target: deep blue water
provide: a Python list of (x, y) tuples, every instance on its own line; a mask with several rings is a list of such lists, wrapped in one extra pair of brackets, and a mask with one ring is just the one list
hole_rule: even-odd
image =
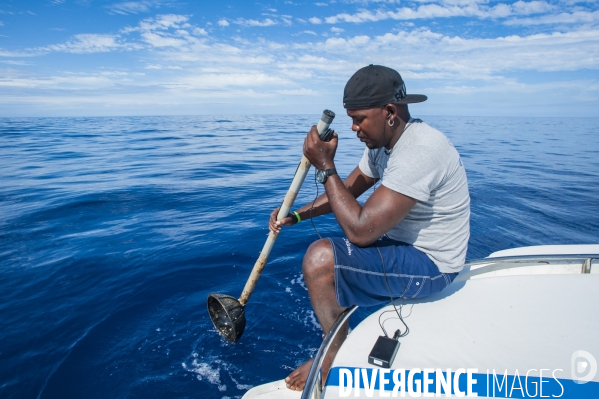
[[(249, 387), (284, 377), (318, 348), (321, 333), (313, 315), (301, 275), (301, 255), (316, 236), (309, 222), (285, 230), (279, 237), (261, 280), (246, 309), (248, 323), (243, 338), (233, 346), (218, 337), (209, 319), (205, 303), (208, 292), (222, 292), (238, 296), (266, 238), (268, 214), (281, 202), (300, 158), (304, 134), (320, 115), (280, 115), (276, 116), (67, 118), (0, 119), (0, 398), (89, 398), (240, 397)], [(496, 250), (519, 246), (549, 244), (599, 243), (599, 118), (537, 118), (423, 117), (425, 121), (445, 132), (461, 153), (467, 170), (472, 200), (470, 259), (483, 257)], [(336, 161), (342, 177), (355, 167), (363, 148), (350, 130), (349, 118), (341, 114), (332, 125), (341, 137)], [(316, 225), (322, 235), (340, 235), (333, 217), (317, 218)], [(316, 190), (311, 171), (297, 200), (298, 205), (313, 199)], [(353, 321), (354, 325), (369, 312), (361, 308)]]

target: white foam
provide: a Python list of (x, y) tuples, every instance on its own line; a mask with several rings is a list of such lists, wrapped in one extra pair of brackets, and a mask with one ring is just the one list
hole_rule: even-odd
[(269, 264), (282, 263), (289, 261), (294, 259), (294, 256), (281, 256), (281, 257), (274, 259), (273, 260), (269, 262)]
[(186, 363), (182, 363), (183, 368), (187, 371), (192, 372), (197, 374), (197, 379), (201, 381), (205, 380), (209, 382), (210, 384), (217, 385), (219, 391), (226, 391), (226, 385), (222, 384), (220, 378), (220, 371), (218, 368), (214, 369), (207, 363), (199, 363), (195, 358), (189, 367)]
[(301, 274), (296, 278), (292, 279), (290, 283), (293, 284), (298, 284), (307, 291), (307, 287), (306, 286), (303, 278), (303, 274)]
[(312, 325), (316, 331), (321, 331), (322, 329), (318, 321), (315, 316), (314, 312), (312, 310), (308, 310), (307, 312), (306, 310), (306, 316), (303, 321), (304, 325), (308, 326)]
[(225, 374), (224, 378), (229, 377), (233, 382), (238, 390), (246, 391), (254, 387), (252, 385), (240, 384), (231, 374), (241, 375), (239, 370), (232, 364), (223, 361), (219, 359), (214, 359), (207, 362), (205, 358), (199, 358), (199, 354), (196, 352), (192, 352), (192, 361), (190, 365), (184, 362), (181, 364), (184, 370), (197, 374), (196, 378), (201, 381), (206, 381), (211, 384), (216, 385), (219, 391), (223, 392), (227, 390), (227, 384), (221, 381), (221, 371)]
[(251, 385), (241, 384), (231, 376), (230, 375), (231, 380), (236, 384), (237, 389), (241, 390), (245, 390), (246, 391), (254, 387)]

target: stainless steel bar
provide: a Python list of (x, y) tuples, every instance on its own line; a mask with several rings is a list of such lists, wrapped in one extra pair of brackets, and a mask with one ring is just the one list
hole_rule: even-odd
[(587, 258), (584, 263), (582, 267), (582, 273), (585, 274), (590, 274), (591, 272), (591, 268), (592, 258)]
[[(321, 368), (326, 354), (332, 342), (340, 328), (349, 317), (357, 308), (357, 306), (353, 306), (348, 308), (340, 315), (335, 323), (325, 337), (315, 357), (312, 365), (302, 393), (301, 399), (312, 399), (312, 392), (317, 388), (320, 392), (322, 383), (321, 380)], [(318, 393), (317, 399), (320, 395)]]
[(574, 260), (595, 259), (599, 259), (599, 254), (575, 254), (569, 255), (538, 255), (516, 256), (499, 257), (479, 259), (474, 261), (468, 262), (464, 266), (466, 267), (484, 264), (509, 262), (513, 263), (522, 262), (526, 262), (558, 260)]

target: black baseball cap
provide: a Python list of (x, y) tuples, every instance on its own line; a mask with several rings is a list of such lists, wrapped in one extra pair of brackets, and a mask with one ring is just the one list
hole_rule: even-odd
[(391, 103), (400, 104), (420, 103), (427, 100), (427, 96), (416, 94), (406, 94), (405, 84), (402, 79), (399, 73), (393, 69), (383, 66), (370, 64), (371, 65), (362, 68), (355, 73), (349, 80), (346, 85), (344, 90), (343, 105), (345, 109), (363, 109), (376, 107)]

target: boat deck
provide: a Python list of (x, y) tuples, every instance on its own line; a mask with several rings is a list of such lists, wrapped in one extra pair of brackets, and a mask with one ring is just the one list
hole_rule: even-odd
[[(467, 265), (451, 286), (441, 292), (424, 299), (401, 301), (404, 319), (411, 332), (400, 340), (401, 345), (390, 370), (379, 368), (368, 363), (368, 356), (377, 338), (383, 334), (378, 321), (380, 314), (387, 311), (381, 318), (390, 336), (397, 328), (405, 329), (390, 305), (373, 313), (351, 332), (336, 357), (322, 395), (316, 387), (311, 397), (334, 398), (348, 395), (348, 375), (361, 377), (359, 397), (388, 397), (395, 386), (392, 376), (395, 370), (408, 372), (414, 370), (413, 377), (425, 379), (422, 370), (432, 371), (429, 392), (436, 392), (435, 375), (436, 368), (457, 378), (457, 389), (465, 391), (467, 383), (466, 373), (469, 368), (476, 384), (470, 387), (481, 397), (498, 397), (498, 392), (509, 388), (516, 391), (513, 397), (519, 397), (520, 390), (538, 388), (540, 380), (544, 389), (543, 395), (567, 397), (599, 397), (599, 376), (597, 372), (589, 384), (575, 384), (572, 379), (579, 374), (574, 365), (575, 354), (581, 350), (599, 357), (599, 320), (596, 308), (599, 298), (599, 246), (562, 246), (555, 248), (534, 247), (528, 251), (518, 249), (492, 254), (489, 258)], [(300, 393), (286, 390), (284, 382), (279, 381), (249, 390), (243, 398), (300, 398)], [(363, 379), (361, 372), (372, 377), (374, 370), (388, 370), (381, 391), (380, 371), (377, 378)], [(500, 382), (507, 374), (505, 386), (493, 385), (494, 377)], [(517, 388), (526, 380), (528, 385)], [(303, 397), (310, 397), (307, 391)]]

